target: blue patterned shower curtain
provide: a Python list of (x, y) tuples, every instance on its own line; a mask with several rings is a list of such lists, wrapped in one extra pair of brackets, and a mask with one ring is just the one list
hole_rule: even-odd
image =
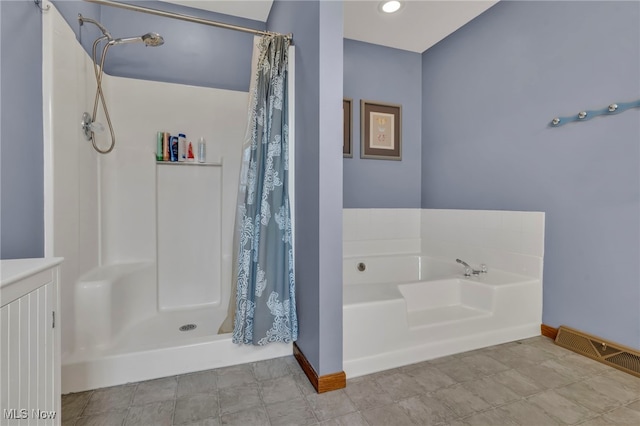
[(289, 39), (283, 36), (264, 36), (259, 41), (259, 58), (250, 100), (249, 123), (243, 156), (236, 224), (237, 259), (235, 280), (236, 286), (235, 316), (232, 337), (234, 343), (243, 344), (263, 345), (273, 342), (291, 342), (296, 340), (298, 328), (296, 312), (291, 221), (288, 188), (289, 175), (288, 158), (289, 145), (287, 79)]

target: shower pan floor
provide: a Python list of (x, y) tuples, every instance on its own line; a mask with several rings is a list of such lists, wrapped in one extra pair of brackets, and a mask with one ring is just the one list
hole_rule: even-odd
[[(226, 310), (219, 307), (203, 307), (205, 308), (165, 311), (159, 311), (156, 315), (131, 326), (123, 331), (122, 335), (117, 338), (109, 352), (116, 353), (135, 352), (143, 350), (155, 349), (180, 345), (205, 337), (209, 339), (217, 335), (219, 327), (226, 316)], [(181, 331), (180, 328), (192, 324), (197, 326), (187, 331)]]
[[(226, 315), (226, 311), (218, 307), (204, 307), (199, 308), (165, 311), (159, 311), (152, 316), (130, 325), (124, 329), (110, 341), (97, 346), (78, 348), (67, 360), (72, 362), (78, 359), (90, 359), (98, 357), (111, 356), (188, 345), (219, 338), (228, 338), (229, 334), (218, 335), (218, 329)], [(180, 331), (181, 327), (192, 324), (196, 326), (187, 331)]]

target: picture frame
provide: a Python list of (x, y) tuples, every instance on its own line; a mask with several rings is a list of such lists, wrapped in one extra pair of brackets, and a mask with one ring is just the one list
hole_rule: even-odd
[(352, 130), (352, 99), (344, 98), (343, 101), (343, 157), (348, 158), (353, 157)]
[(361, 100), (361, 148), (360, 157), (364, 159), (371, 159), (392, 160), (401, 161), (402, 157), (402, 106), (398, 104), (385, 103), (381, 102), (365, 100)]

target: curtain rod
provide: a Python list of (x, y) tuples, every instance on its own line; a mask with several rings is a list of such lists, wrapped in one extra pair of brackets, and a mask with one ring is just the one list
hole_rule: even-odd
[[(175, 19), (228, 29), (238, 31), (259, 35), (283, 35), (279, 33), (253, 29), (251, 28), (214, 21), (178, 13), (170, 12), (123, 3), (109, 0), (83, 0), (92, 3), (120, 8)], [(292, 40), (293, 36), (292, 34), (287, 34), (286, 37), (290, 40)]]

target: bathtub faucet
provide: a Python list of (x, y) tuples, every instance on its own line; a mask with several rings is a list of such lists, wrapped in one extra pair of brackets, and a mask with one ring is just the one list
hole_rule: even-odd
[(481, 264), (479, 270), (473, 269), (469, 264), (464, 261), (460, 259), (456, 259), (456, 262), (462, 264), (465, 268), (464, 276), (469, 277), (472, 275), (478, 276), (479, 274), (488, 272), (487, 265), (485, 264)]

